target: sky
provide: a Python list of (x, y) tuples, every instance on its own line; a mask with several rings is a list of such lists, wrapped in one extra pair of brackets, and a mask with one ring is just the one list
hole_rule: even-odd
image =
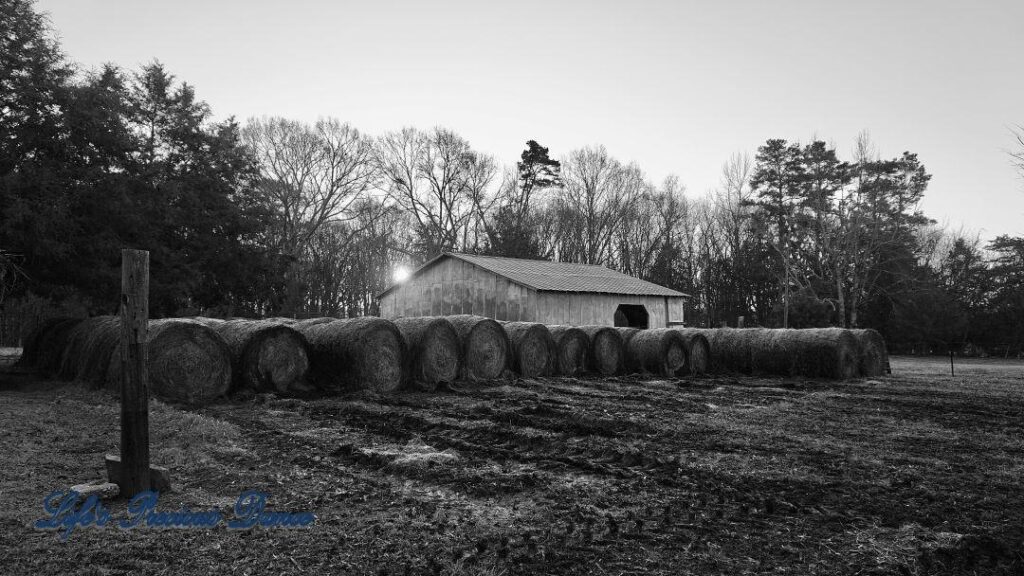
[(1024, 178), (1014, 171), (1007, 153), (1015, 142), (1010, 129), (1024, 123), (1024, 1), (864, 0), (837, 2), (818, 0), (516, 1), (512, 2), (448, 1), (230, 0), (40, 0), (36, 8), (48, 13), (68, 56), (88, 71), (108, 61), (131, 70), (157, 59), (208, 103), (217, 119), (272, 115), (310, 121), (332, 115), (374, 136), (406, 126), (451, 128), (476, 148), (511, 166), (531, 138), (548, 147), (555, 158), (582, 146), (602, 144), (620, 161), (635, 161), (655, 183), (675, 173), (695, 199), (719, 184), (722, 164), (735, 152), (750, 154), (769, 137), (804, 142), (817, 138), (834, 144), (848, 160), (857, 134), (867, 129), (882, 156), (892, 157), (915, 151), (933, 177), (921, 208), (940, 223), (990, 239), (999, 234), (1024, 235)]

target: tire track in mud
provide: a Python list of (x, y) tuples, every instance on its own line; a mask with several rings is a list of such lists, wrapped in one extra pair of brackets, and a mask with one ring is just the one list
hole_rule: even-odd
[[(432, 467), (396, 466), (392, 460), (371, 450), (378, 444), (371, 439), (359, 439), (365, 432), (334, 421), (319, 422), (335, 428), (339, 436), (351, 435), (352, 442), (331, 443), (332, 438), (321, 440), (310, 434), (303, 434), (279, 428), (255, 418), (249, 418), (229, 412), (218, 412), (217, 416), (241, 427), (256, 444), (270, 447), (288, 457), (289, 462), (310, 470), (330, 475), (358, 475), (360, 479), (379, 488), (391, 486), (391, 482), (376, 474), (383, 472), (414, 480), (440, 483), (472, 497), (488, 497), (519, 493), (545, 483), (535, 471), (497, 471), (488, 469), (488, 462), (469, 454), (460, 454), (462, 462), (455, 466)], [(397, 440), (403, 437), (392, 434), (380, 434)], [(348, 469), (342, 464), (355, 465), (355, 470)], [(406, 442), (412, 436), (405, 436)], [(345, 431), (350, 429), (354, 434)]]
[[(568, 468), (583, 473), (618, 479), (634, 479), (654, 482), (662, 486), (673, 488), (692, 488), (696, 485), (713, 486), (716, 490), (722, 488), (723, 478), (719, 475), (692, 467), (685, 447), (658, 446), (657, 438), (646, 438), (641, 435), (627, 436), (623, 434), (608, 436), (549, 434), (528, 415), (522, 415), (512, 424), (496, 422), (488, 419), (467, 419), (465, 414), (450, 416), (391, 406), (354, 402), (305, 407), (306, 415), (324, 425), (341, 425), (373, 434), (398, 442), (407, 442), (416, 437), (437, 448), (457, 450), (464, 457), (503, 464), (515, 463), (527, 465), (543, 471), (562, 473)], [(710, 449), (705, 439), (702, 450)]]
[[(333, 447), (330, 456), (378, 473), (438, 483), (474, 496), (512, 495), (523, 492), (544, 493), (551, 478), (568, 475), (603, 477), (621, 487), (658, 485), (660, 490), (730, 493), (730, 501), (740, 506), (764, 509), (772, 499), (790, 500), (803, 509), (841, 500), (853, 500), (846, 494), (829, 492), (844, 486), (781, 478), (749, 478), (702, 468), (699, 461), (709, 452), (763, 452), (759, 444), (737, 446), (698, 435), (687, 437), (657, 429), (651, 434), (651, 425), (634, 426), (622, 420), (594, 435), (593, 430), (623, 410), (622, 404), (598, 401), (578, 407), (557, 397), (545, 402), (524, 395), (504, 396), (487, 391), (468, 394), (430, 396), (350, 396), (299, 403), (294, 407), (322, 427), (349, 431), (402, 444), (417, 438), (441, 450), (455, 450), (463, 461), (452, 466), (430, 469), (397, 468), (387, 459), (361, 450), (375, 441), (357, 441)], [(668, 422), (679, 417), (678, 409), (665, 406), (653, 409), (648, 418)], [(818, 464), (828, 477), (841, 473), (841, 454)], [(880, 511), (869, 506), (851, 506), (848, 501), (845, 507), (874, 515)], [(738, 396), (747, 403), (761, 399)], [(582, 416), (582, 426), (571, 421)]]

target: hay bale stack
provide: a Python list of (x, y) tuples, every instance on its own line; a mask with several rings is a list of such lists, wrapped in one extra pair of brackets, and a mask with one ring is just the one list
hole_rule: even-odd
[(305, 338), (292, 327), (273, 320), (231, 320), (227, 321), (205, 318), (195, 319), (212, 329), (223, 338), (231, 353), (234, 391), (246, 391), (288, 393), (296, 393), (308, 390), (306, 382), (310, 365), (308, 346)]
[[(150, 392), (161, 400), (192, 405), (200, 405), (226, 395), (231, 385), (231, 353), (225, 341), (215, 331), (199, 322), (187, 319), (163, 319), (150, 321), (148, 325), (147, 366)], [(108, 388), (116, 392), (120, 390), (121, 361), (116, 342), (107, 373), (106, 383)]]
[(509, 358), (512, 354), (509, 339), (503, 327), (496, 320), (474, 315), (456, 315), (447, 317), (460, 338), (462, 378), (470, 380), (492, 380), (500, 377), (508, 366)]
[(501, 322), (512, 345), (512, 368), (522, 376), (527, 377), (541, 376), (549, 373), (553, 359), (554, 341), (547, 327), (543, 324), (528, 322)]
[(850, 331), (858, 341), (861, 347), (861, 353), (859, 367), (860, 375), (867, 377), (883, 376), (887, 372), (889, 363), (886, 344), (884, 339), (880, 333), (872, 329), (855, 329)]
[(78, 317), (71, 319), (64, 319), (47, 325), (46, 329), (40, 333), (35, 344), (36, 348), (33, 365), (41, 372), (49, 376), (55, 375), (59, 372), (67, 344), (74, 328), (84, 320)]
[(625, 349), (628, 369), (634, 372), (653, 374), (666, 377), (681, 375), (688, 372), (688, 367), (685, 338), (674, 330), (666, 328), (641, 330), (628, 328), (618, 328), (626, 339)]
[(703, 375), (708, 373), (711, 353), (709, 339), (699, 330), (684, 328), (673, 329), (680, 334), (684, 339), (686, 343), (686, 348), (689, 370), (690, 375)]
[(587, 360), (587, 370), (593, 373), (605, 376), (611, 376), (621, 373), (625, 367), (625, 344), (623, 338), (615, 327), (603, 326), (580, 326), (579, 329), (583, 331), (589, 339), (590, 343)]
[(404, 339), (398, 328), (390, 321), (375, 317), (362, 317), (342, 320), (334, 319), (316, 319), (297, 322), (292, 326), (306, 338), (309, 346), (313, 380), (317, 387), (326, 392), (335, 393), (342, 391), (365, 389), (381, 392), (391, 392), (400, 389), (406, 379), (406, 348)]
[(561, 325), (547, 326), (553, 340), (555, 349), (552, 355), (551, 372), (559, 375), (570, 376), (586, 371), (587, 357), (590, 346), (590, 341), (586, 333), (577, 327)]
[(429, 391), (435, 390), (440, 383), (452, 383), (459, 377), (460, 359), (460, 347), (458, 334), (450, 322), (442, 317), (409, 317), (392, 320), (404, 338), (408, 351), (408, 369), (411, 380), (417, 387)]

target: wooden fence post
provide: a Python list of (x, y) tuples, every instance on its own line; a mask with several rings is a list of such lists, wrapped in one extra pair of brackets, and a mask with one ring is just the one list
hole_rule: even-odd
[(120, 343), (121, 383), (121, 473), (118, 481), (121, 495), (129, 498), (150, 488), (148, 408), (148, 376), (147, 367), (149, 260), (149, 252), (140, 250), (124, 249), (122, 253), (122, 291), (120, 305), (121, 334)]

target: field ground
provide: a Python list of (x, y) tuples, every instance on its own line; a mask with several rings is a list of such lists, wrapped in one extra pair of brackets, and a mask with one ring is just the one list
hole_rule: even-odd
[[(188, 411), (153, 402), (153, 463), (171, 467), (174, 491), (161, 497), (160, 510), (229, 510), (242, 489), (255, 488), (269, 493), (271, 509), (316, 512), (318, 521), (310, 529), (233, 531), (229, 530), (79, 529), (62, 542), (57, 533), (34, 530), (33, 522), (43, 516), (41, 499), (51, 491), (102, 477), (103, 454), (118, 451), (118, 405), (108, 394), (8, 370), (0, 379), (0, 574), (327, 574), (983, 574), (1024, 573), (1024, 362), (958, 360), (957, 375), (950, 378), (948, 360), (893, 358), (891, 377), (842, 383), (787, 379), (717, 378), (669, 381), (636, 378), (515, 380), (486, 386), (460, 385), (436, 394), (412, 393), (390, 396), (361, 393), (315, 400), (281, 399), (265, 396)], [(115, 516), (124, 514), (124, 501), (111, 503)]]

